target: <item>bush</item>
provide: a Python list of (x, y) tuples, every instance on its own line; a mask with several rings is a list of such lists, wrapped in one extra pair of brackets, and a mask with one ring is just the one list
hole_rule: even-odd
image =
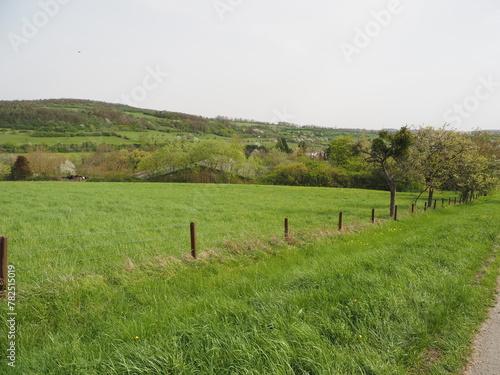
[(0, 181), (2, 181), (8, 178), (11, 172), (11, 167), (8, 165), (0, 164)]
[(263, 178), (263, 182), (266, 183), (278, 185), (301, 186), (337, 187), (344, 186), (349, 182), (347, 176), (338, 170), (324, 163), (314, 160), (310, 160), (305, 163), (301, 162), (297, 162), (285, 165), (281, 164), (274, 168), (274, 170), (267, 176)]
[(20, 180), (24, 180), (28, 177), (32, 175), (32, 172), (30, 168), (28, 159), (26, 157), (22, 156), (18, 156), (12, 168), (11, 176), (14, 181)]

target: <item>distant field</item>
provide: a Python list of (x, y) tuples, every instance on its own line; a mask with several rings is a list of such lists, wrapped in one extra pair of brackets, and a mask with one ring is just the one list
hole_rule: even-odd
[[(27, 133), (23, 133), (8, 131), (0, 134), (0, 144), (4, 144), (8, 142), (14, 142), (18, 144), (45, 144), (51, 146), (58, 143), (63, 144), (80, 144), (85, 142), (104, 143), (114, 145), (140, 143), (162, 144), (168, 141), (177, 139), (178, 136), (182, 136), (188, 134), (185, 132), (171, 132), (169, 133), (149, 130), (144, 132), (124, 131), (115, 131), (124, 138), (112, 136), (95, 136), (73, 137), (34, 137)], [(222, 137), (211, 134), (201, 134), (195, 136), (199, 139), (222, 139)]]

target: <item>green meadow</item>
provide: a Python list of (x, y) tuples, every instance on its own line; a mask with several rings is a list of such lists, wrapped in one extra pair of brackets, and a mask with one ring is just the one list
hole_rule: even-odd
[[(190, 252), (189, 222), (197, 223), (199, 252), (223, 245), (227, 241), (244, 241), (249, 237), (266, 239), (284, 236), (284, 219), (288, 217), (291, 233), (301, 232), (310, 228), (331, 228), (337, 225), (339, 211), (343, 212), (344, 225), (371, 221), (371, 209), (375, 207), (377, 219), (386, 219), (388, 215), (388, 193), (379, 191), (363, 191), (352, 189), (337, 189), (300, 187), (217, 185), (133, 183), (9, 182), (1, 184), (2, 192), (0, 199), (3, 214), (0, 219), (0, 234), (9, 238), (10, 260), (19, 268), (38, 267), (29, 274), (36, 278), (46, 268), (38, 266), (57, 264), (57, 272), (72, 272), (110, 266), (122, 263), (124, 252), (135, 260), (146, 259), (156, 252), (166, 255), (181, 256)], [(414, 194), (403, 193), (399, 195), (401, 210), (409, 210)]]
[[(16, 367), (10, 369), (4, 359), (0, 364), (0, 373), (27, 374), (450, 374), (459, 374), (468, 354), (470, 341), (492, 301), (500, 261), (495, 255), (500, 229), (499, 194), (494, 194), (464, 205), (448, 205), (424, 212), (420, 201), (415, 214), (408, 213), (415, 194), (399, 193), (399, 221), (388, 220), (388, 192), (345, 189), (218, 185), (24, 182), (0, 184), (0, 234), (9, 237), (9, 263), (16, 267), (18, 329)], [(195, 261), (189, 258), (189, 221), (197, 222), (199, 258)], [(290, 218), (290, 240), (283, 241), (283, 218)], [(344, 231), (337, 230), (339, 211), (344, 212)], [(6, 352), (5, 330), (0, 337), (0, 350)], [(376, 225), (370, 223), (372, 207), (378, 211)], [(7, 305), (2, 304), (1, 316), (7, 317)], [(450, 192), (436, 198), (455, 197)]]

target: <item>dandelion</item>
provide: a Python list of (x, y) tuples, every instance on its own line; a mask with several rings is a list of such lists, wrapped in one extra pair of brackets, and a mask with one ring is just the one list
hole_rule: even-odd
[(363, 338), (363, 335), (359, 335), (359, 338)]
[(139, 337), (137, 336), (135, 336), (135, 339), (139, 339)]
[(357, 302), (357, 299), (352, 300), (355, 302)]

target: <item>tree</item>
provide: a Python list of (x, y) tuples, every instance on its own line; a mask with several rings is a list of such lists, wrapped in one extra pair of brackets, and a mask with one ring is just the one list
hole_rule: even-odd
[(240, 167), (246, 160), (243, 147), (237, 142), (231, 142), (211, 140), (206, 140), (208, 141), (199, 142), (195, 147), (192, 154), (192, 160), (205, 166), (212, 169), (216, 169), (224, 172), (238, 174)]
[(18, 156), (13, 166), (12, 167), (11, 172), (12, 180), (16, 181), (20, 180), (24, 180), (28, 177), (32, 175), (32, 172), (30, 168), (28, 159), (24, 156)]
[(346, 165), (351, 157), (355, 156), (356, 152), (354, 143), (352, 137), (339, 136), (334, 139), (330, 144), (327, 150), (327, 158), (335, 164), (335, 165), (342, 166)]
[(276, 145), (276, 148), (281, 151), (286, 153), (290, 153), (292, 152), (287, 143), (286, 139), (283, 137), (279, 139)]
[(450, 177), (445, 186), (451, 190), (460, 191), (463, 199), (465, 199), (476, 192), (486, 193), (497, 185), (499, 180), (499, 171), (497, 166), (496, 170), (492, 169), (489, 157), (481, 154), (480, 150), (476, 145), (472, 148), (459, 156), (451, 172)]
[(267, 152), (263, 153), (260, 154), (260, 156), (263, 160), (264, 165), (271, 168), (275, 167), (278, 165), (291, 163), (291, 162), (288, 155), (282, 152), (275, 148), (270, 148)]
[(40, 175), (46, 178), (49, 177), (57, 177), (59, 174), (59, 168), (62, 162), (62, 158), (58, 155), (47, 151), (47, 148), (44, 144), (39, 146), (35, 147), (35, 149), (29, 152), (30, 167), (33, 173), (37, 175)]
[(398, 132), (392, 134), (387, 131), (380, 131), (378, 137), (372, 141), (370, 148), (360, 150), (368, 155), (368, 161), (381, 169), (389, 187), (390, 193), (390, 216), (393, 217), (395, 212), (396, 194), (396, 185), (398, 178), (402, 176), (403, 167), (409, 153), (409, 149), (412, 142), (412, 134), (406, 126), (401, 128)]
[(72, 160), (66, 159), (61, 163), (59, 167), (60, 173), (65, 176), (74, 176), (76, 173), (76, 168), (75, 164), (70, 161)]
[(471, 152), (473, 144), (470, 140), (465, 138), (462, 134), (442, 128), (438, 129), (430, 127), (420, 128), (417, 131), (410, 151), (411, 169), (411, 174), (418, 182), (422, 183), (425, 187), (421, 194), (428, 190), (428, 206), (432, 205), (434, 192), (437, 189), (441, 187), (444, 182), (449, 180), (460, 158), (464, 153)]

